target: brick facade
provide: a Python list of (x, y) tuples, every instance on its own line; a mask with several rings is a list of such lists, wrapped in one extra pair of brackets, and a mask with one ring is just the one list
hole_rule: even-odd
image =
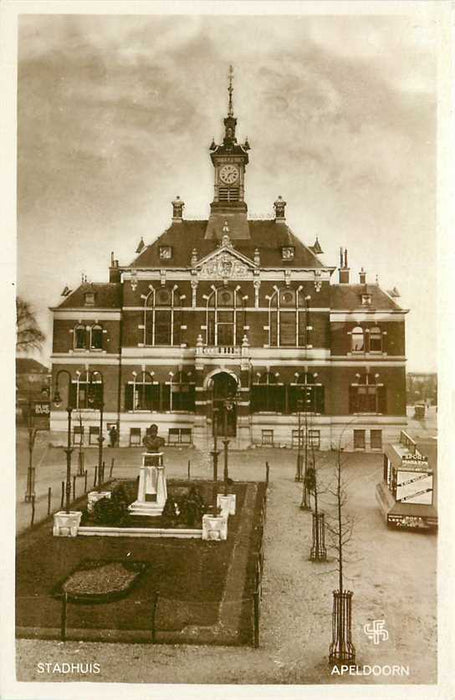
[[(260, 444), (293, 446), (299, 420), (305, 412), (318, 445), (324, 450), (341, 441), (346, 449), (353, 449), (354, 430), (365, 431), (365, 449), (377, 449), (381, 438), (385, 442), (406, 424), (405, 387), (405, 313), (390, 295), (361, 275), (359, 283), (351, 283), (346, 251), (340, 254), (339, 270), (322, 262), (319, 241), (310, 247), (295, 236), (286, 224), (284, 200), (275, 201), (275, 219), (249, 220), (244, 199), (248, 144), (239, 145), (235, 136), (236, 119), (230, 114), (226, 120), (223, 144), (209, 148), (215, 175), (214, 199), (208, 221), (185, 221), (181, 199), (174, 202), (171, 226), (150, 245), (145, 245), (131, 265), (120, 266), (112, 255), (108, 283), (84, 283), (53, 309), (54, 317), (52, 369), (54, 391), (59, 370), (70, 372), (72, 389), (68, 396), (69, 376), (58, 375), (63, 407), (52, 409), (51, 428), (56, 440), (64, 441), (68, 400), (80, 411), (86, 428), (98, 425), (100, 400), (104, 405), (104, 430), (113, 423), (118, 427), (121, 445), (128, 445), (152, 423), (158, 424), (161, 434), (171, 442), (191, 442), (201, 448), (211, 447), (215, 415), (219, 431), (227, 428), (234, 446), (241, 449)], [(357, 446), (364, 440), (357, 432)]]

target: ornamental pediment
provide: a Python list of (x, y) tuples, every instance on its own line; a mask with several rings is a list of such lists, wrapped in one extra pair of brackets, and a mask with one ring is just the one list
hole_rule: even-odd
[(249, 279), (253, 276), (253, 272), (255, 265), (249, 259), (226, 246), (200, 261), (194, 266), (200, 279)]

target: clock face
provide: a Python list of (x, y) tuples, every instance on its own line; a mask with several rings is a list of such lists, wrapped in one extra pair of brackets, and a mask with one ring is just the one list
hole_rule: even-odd
[(220, 180), (224, 183), (230, 185), (234, 184), (238, 179), (239, 175), (239, 171), (237, 166), (228, 164), (223, 166), (220, 170)]

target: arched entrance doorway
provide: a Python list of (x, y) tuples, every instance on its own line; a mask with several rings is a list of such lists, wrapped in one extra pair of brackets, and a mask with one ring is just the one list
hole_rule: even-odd
[(212, 424), (214, 433), (216, 425), (217, 435), (219, 436), (236, 437), (237, 413), (237, 407), (235, 402), (235, 398), (238, 387), (237, 382), (234, 376), (227, 372), (219, 372), (213, 376), (211, 380), (212, 396)]

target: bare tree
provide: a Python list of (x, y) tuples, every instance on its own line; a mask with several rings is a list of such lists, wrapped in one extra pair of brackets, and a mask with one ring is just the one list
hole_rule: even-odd
[(335, 484), (327, 490), (335, 499), (334, 515), (327, 523), (327, 529), (335, 554), (338, 577), (338, 590), (333, 591), (332, 638), (329, 654), (331, 663), (352, 663), (355, 659), (355, 648), (351, 640), (351, 626), (352, 592), (344, 589), (346, 550), (353, 537), (354, 518), (346, 512), (347, 494), (342, 478), (343, 450), (340, 436), (340, 442), (335, 451)]
[(32, 350), (40, 350), (45, 339), (45, 337), (38, 325), (35, 314), (29, 302), (17, 296), (16, 301), (16, 352), (22, 352)]

